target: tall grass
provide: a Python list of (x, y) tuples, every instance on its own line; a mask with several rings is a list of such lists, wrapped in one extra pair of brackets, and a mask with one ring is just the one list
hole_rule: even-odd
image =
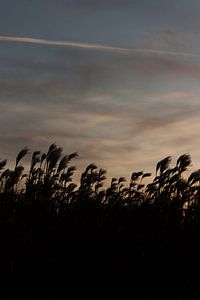
[[(179, 157), (175, 165), (171, 165), (171, 157), (167, 156), (159, 161), (151, 174), (140, 170), (135, 171), (128, 177), (111, 178), (109, 187), (105, 187), (106, 171), (92, 163), (87, 166), (80, 176), (79, 184), (73, 180), (76, 170), (75, 163), (78, 153), (65, 154), (60, 146), (54, 143), (48, 147), (47, 153), (36, 151), (32, 153), (27, 174), (23, 165), (23, 159), (31, 151), (25, 146), (17, 155), (14, 169), (8, 169), (6, 159), (0, 161), (0, 263), (4, 266), (0, 275), (4, 286), (7, 290), (6, 295), (2, 295), (1, 299), (35, 299), (42, 296), (51, 299), (78, 299), (76, 292), (82, 284), (82, 292), (87, 299), (98, 299), (97, 294), (103, 291), (100, 298), (104, 300), (106, 292), (104, 287), (106, 283), (110, 290), (109, 299), (130, 299), (127, 292), (131, 293), (131, 299), (153, 299), (159, 284), (163, 290), (162, 299), (169, 299), (172, 292), (176, 299), (191, 299), (191, 290), (196, 293), (195, 287), (197, 271), (200, 266), (200, 238), (199, 234), (200, 226), (200, 170), (196, 170), (186, 177), (185, 173), (191, 164), (191, 158), (189, 154), (184, 154)], [(137, 298), (136, 291), (140, 293), (141, 297)], [(99, 269), (104, 272), (101, 278)], [(96, 291), (91, 294), (93, 285)], [(111, 286), (111, 277), (115, 283)], [(119, 289), (122, 293), (119, 298)], [(167, 271), (171, 272), (168, 277)]]
[(150, 184), (145, 185), (144, 178), (153, 176), (152, 174), (141, 171), (131, 173), (130, 181), (123, 177), (116, 178), (112, 178), (109, 188), (104, 188), (104, 182), (106, 179), (106, 170), (99, 168), (94, 164), (89, 164), (81, 175), (79, 185), (73, 182), (73, 177), (76, 167), (70, 164), (79, 156), (76, 152), (67, 155), (63, 153), (63, 149), (54, 143), (49, 146), (47, 153), (42, 153), (38, 151), (33, 152), (30, 164), (30, 168), (28, 174), (24, 174), (24, 167), (20, 164), (23, 159), (30, 151), (26, 146), (17, 154), (14, 170), (6, 169), (7, 160), (0, 160), (0, 188), (1, 198), (10, 196), (15, 197), (15, 201), (26, 201), (30, 203), (44, 201), (48, 201), (50, 209), (55, 209), (58, 215), (63, 206), (75, 207), (78, 204), (84, 205), (87, 202), (102, 206), (116, 206), (133, 208), (138, 207), (149, 206), (156, 207), (162, 210), (172, 207), (178, 211), (183, 219), (199, 206), (200, 170), (194, 171), (186, 180), (183, 174), (191, 164), (191, 158), (189, 154), (183, 154), (178, 158), (175, 166), (171, 166), (171, 157), (168, 156), (158, 162), (155, 169), (155, 176)]

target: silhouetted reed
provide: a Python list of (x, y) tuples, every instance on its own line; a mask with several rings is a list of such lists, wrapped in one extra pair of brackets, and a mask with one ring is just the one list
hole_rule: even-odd
[[(25, 285), (30, 286), (27, 278), (40, 277), (39, 271), (35, 271), (34, 264), (41, 268), (40, 254), (51, 266), (53, 271), (49, 271), (46, 265), (44, 273), (49, 282), (48, 286), (55, 285), (55, 297), (63, 298), (56, 290), (64, 278), (56, 272), (65, 266), (68, 273), (64, 273), (70, 283), (68, 287), (73, 284), (71, 277), (76, 267), (81, 273), (85, 269), (95, 272), (94, 267), (109, 270), (104, 275), (105, 281), (109, 273), (114, 277), (117, 285), (125, 286), (131, 279), (125, 275), (124, 280), (115, 268), (124, 273), (130, 266), (135, 273), (133, 283), (135, 289), (146, 284), (151, 290), (154, 283), (150, 272), (154, 272), (157, 285), (164, 285), (157, 274), (162, 272), (161, 263), (167, 271), (171, 267), (175, 267), (178, 283), (175, 287), (176, 299), (188, 299), (188, 289), (184, 290), (180, 285), (184, 286), (190, 276), (187, 272), (191, 266), (195, 275), (195, 266), (200, 265), (200, 256), (197, 245), (200, 240), (199, 232), (200, 226), (200, 170), (196, 170), (186, 177), (185, 172), (191, 164), (191, 158), (189, 154), (183, 154), (177, 160), (175, 166), (171, 166), (171, 157), (168, 156), (158, 162), (155, 169), (155, 177), (149, 182), (152, 174), (141, 171), (134, 171), (131, 175), (129, 180), (124, 177), (112, 178), (109, 186), (105, 188), (106, 171), (92, 163), (87, 166), (80, 176), (80, 183), (75, 182), (73, 178), (76, 168), (72, 162), (78, 157), (78, 153), (63, 154), (63, 149), (54, 142), (45, 154), (40, 151), (33, 152), (28, 171), (21, 165), (23, 158), (31, 151), (25, 146), (17, 155), (15, 165), (13, 170), (6, 168), (7, 160), (0, 160), (0, 238), (2, 245), (0, 252), (2, 259), (5, 263), (4, 272), (6, 272), (5, 286), (11, 283), (15, 288), (11, 298), (16, 299), (22, 297), (24, 286), (20, 289), (19, 274), (23, 278)], [(89, 275), (89, 279), (98, 290), (98, 280)], [(55, 272), (58, 278), (53, 281), (47, 272)], [(76, 299), (73, 289), (72, 296), (68, 290), (68, 299)], [(149, 294), (144, 292), (140, 299), (149, 299)], [(138, 280), (138, 276), (143, 276), (143, 284)], [(50, 293), (47, 287), (44, 297)], [(38, 296), (33, 293), (33, 297), (25, 298), (32, 299)], [(196, 251), (194, 258), (190, 251)], [(96, 299), (94, 295), (86, 299)], [(79, 282), (85, 281), (83, 275)], [(171, 278), (175, 279), (175, 275), (171, 274)], [(189, 283), (195, 291), (194, 285)], [(117, 287), (115, 286), (117, 296)]]

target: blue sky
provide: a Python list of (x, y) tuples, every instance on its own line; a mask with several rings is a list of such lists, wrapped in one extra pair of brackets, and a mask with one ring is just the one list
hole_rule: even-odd
[[(82, 0), (43, 0), (17, 0), (0, 0), (0, 107), (1, 111), (0, 126), (0, 157), (12, 159), (23, 146), (28, 145), (32, 150), (41, 149), (45, 151), (50, 143), (55, 141), (64, 148), (65, 152), (79, 151), (80, 158), (77, 164), (82, 168), (91, 162), (96, 162), (99, 167), (108, 168), (108, 176), (129, 176), (133, 170), (153, 171), (157, 161), (168, 155), (176, 157), (188, 151), (192, 156), (195, 167), (199, 169), (200, 143), (199, 133), (200, 95), (200, 20), (199, 16), (200, 6), (199, 1), (178, 1)], [(55, 41), (61, 41), (57, 46)], [(68, 42), (75, 42), (73, 46)]]

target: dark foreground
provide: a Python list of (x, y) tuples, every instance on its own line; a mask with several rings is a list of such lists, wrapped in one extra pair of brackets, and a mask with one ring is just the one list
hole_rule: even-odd
[(197, 223), (196, 226), (185, 228), (177, 224), (176, 220), (164, 221), (164, 217), (157, 213), (156, 209), (140, 208), (133, 210), (125, 208), (97, 208), (93, 206), (66, 212), (61, 216), (54, 216), (39, 212), (37, 207), (27, 211), (25, 215), (16, 214), (13, 218), (2, 219), (0, 229), (1, 299), (36, 299), (40, 297), (50, 299), (78, 299), (82, 298), (89, 299), (153, 299), (157, 297), (164, 299), (198, 299), (199, 291), (200, 247), (200, 227)]
[[(171, 158), (167, 157), (157, 163), (156, 170), (156, 175), (152, 182), (145, 186), (143, 179), (150, 177), (151, 173), (133, 172), (128, 183), (124, 177), (112, 178), (109, 188), (103, 189), (103, 183), (106, 171), (90, 164), (81, 175), (79, 187), (71, 181), (76, 168), (69, 165), (72, 159), (78, 156), (76, 152), (62, 157), (62, 148), (52, 143), (47, 153), (41, 155), (40, 151), (35, 151), (32, 156), (29, 174), (23, 174), (24, 168), (19, 164), (21, 160), (28, 152), (27, 148), (22, 149), (17, 156), (14, 170), (5, 169), (6, 160), (0, 160), (0, 299), (53, 299), (126, 299), (200, 299), (200, 293), (199, 277), (200, 271), (200, 170), (195, 171), (186, 179), (183, 174), (191, 164), (191, 159), (189, 155), (185, 154), (179, 157), (176, 164), (173, 168), (169, 167)], [(19, 191), (19, 187), (25, 178), (24, 188)]]

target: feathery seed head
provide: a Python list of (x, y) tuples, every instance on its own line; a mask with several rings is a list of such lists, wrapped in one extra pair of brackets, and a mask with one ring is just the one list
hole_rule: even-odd
[(94, 163), (90, 163), (92, 164), (89, 164), (86, 168), (85, 172), (87, 173), (90, 169), (92, 171), (96, 169), (97, 169), (97, 167)]
[(146, 177), (149, 177), (153, 174), (151, 173), (145, 173), (142, 175), (142, 179)]
[(6, 160), (1, 160), (0, 163), (0, 170), (4, 168), (6, 166), (7, 160), (5, 159)]
[(178, 169), (182, 172), (186, 170), (189, 165), (190, 167), (191, 163), (191, 156), (188, 154), (184, 154), (182, 155), (177, 159), (177, 163), (176, 165)]
[(29, 153), (29, 149), (26, 145), (18, 154), (16, 158), (16, 167), (17, 167), (21, 159), (28, 153)]
[(118, 185), (119, 184), (123, 182), (126, 182), (126, 178), (124, 177), (120, 177), (118, 181)]

